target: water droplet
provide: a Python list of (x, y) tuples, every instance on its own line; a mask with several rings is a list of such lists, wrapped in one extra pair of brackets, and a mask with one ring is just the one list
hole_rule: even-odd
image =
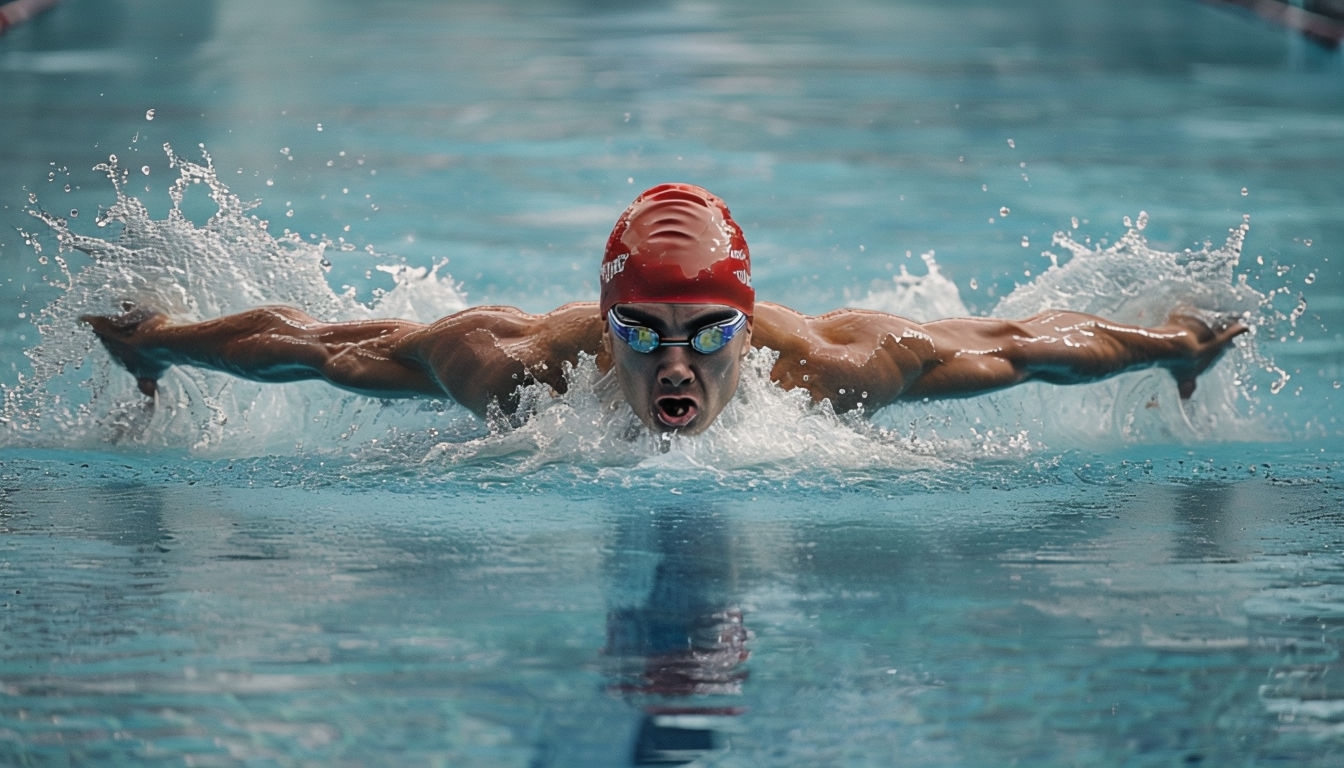
[(155, 109), (151, 108), (146, 111), (145, 118), (148, 122), (154, 120), (155, 116)]

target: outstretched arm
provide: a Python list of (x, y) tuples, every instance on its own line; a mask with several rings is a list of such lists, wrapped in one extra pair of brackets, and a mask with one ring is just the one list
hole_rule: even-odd
[(941, 320), (922, 325), (890, 314), (864, 310), (844, 310), (812, 318), (775, 305), (759, 305), (752, 342), (781, 352), (771, 376), (783, 386), (806, 388), (816, 400), (829, 399), (838, 412), (860, 407), (874, 410), (898, 399), (970, 396), (1033, 380), (1069, 385), (1094, 381), (1127, 371), (1156, 366), (1168, 368), (1176, 380), (1181, 398), (1193, 393), (1197, 376), (1216, 360), (1236, 336), (1248, 330), (1241, 322), (1231, 321), (1212, 326), (1191, 314), (1174, 313), (1164, 325), (1148, 328), (1117, 323), (1075, 312), (1048, 312), (1020, 321), (972, 318)]
[(964, 319), (938, 321), (925, 325), (938, 351), (936, 362), (904, 392), (904, 397), (956, 397), (1004, 387), (1033, 379), (1058, 384), (1077, 384), (1100, 380), (1123, 372), (1152, 367), (1165, 367), (1176, 380), (1181, 399), (1188, 398), (1195, 391), (1197, 377), (1221, 355), (1234, 338), (1248, 330), (1240, 321), (1224, 319), (1211, 325), (1193, 314), (1174, 312), (1164, 324), (1149, 328), (1117, 323), (1082, 313), (1054, 311), (1019, 321)]
[(218, 370), (256, 381), (273, 382), (320, 379), (347, 390), (380, 397), (447, 396), (482, 415), (493, 400), (509, 411), (517, 387), (538, 380), (564, 391), (563, 361), (575, 362), (579, 352), (597, 353), (602, 328), (594, 305), (568, 305), (541, 317), (505, 307), (476, 307), (427, 325), (397, 319), (324, 324), (291, 307), (264, 307), (199, 323), (178, 323), (153, 309), (133, 308), (117, 316), (83, 316), (113, 357), (135, 376), (141, 392), (153, 396), (160, 376), (171, 365), (190, 365)]

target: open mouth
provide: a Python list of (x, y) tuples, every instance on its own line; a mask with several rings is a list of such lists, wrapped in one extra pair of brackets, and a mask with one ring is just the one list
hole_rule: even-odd
[(698, 404), (693, 398), (676, 396), (665, 396), (657, 399), (655, 403), (655, 415), (659, 422), (670, 428), (683, 428), (695, 419), (698, 413)]

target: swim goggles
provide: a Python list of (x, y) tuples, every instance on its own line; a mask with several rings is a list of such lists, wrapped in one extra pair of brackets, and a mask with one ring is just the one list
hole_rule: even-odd
[(656, 331), (645, 326), (630, 324), (620, 318), (614, 306), (608, 311), (607, 318), (611, 331), (634, 350), (645, 354), (650, 353), (661, 346), (688, 346), (702, 354), (711, 354), (721, 349), (731, 341), (747, 324), (746, 315), (739, 310), (734, 310), (734, 315), (728, 319), (707, 325), (695, 332), (690, 339), (678, 341), (663, 340)]

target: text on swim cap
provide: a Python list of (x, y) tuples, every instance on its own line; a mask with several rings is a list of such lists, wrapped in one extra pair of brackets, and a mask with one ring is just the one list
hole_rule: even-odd
[(626, 263), (629, 258), (629, 253), (622, 254), (602, 263), (600, 267), (600, 274), (601, 282), (605, 284), (619, 274), (624, 271)]

